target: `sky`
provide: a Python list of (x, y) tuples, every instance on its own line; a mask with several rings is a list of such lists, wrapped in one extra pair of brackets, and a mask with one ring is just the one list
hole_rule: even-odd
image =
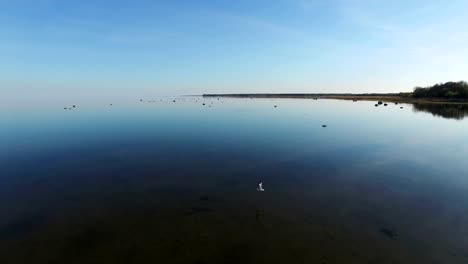
[(286, 93), (347, 92), (353, 93), (410, 91), (416, 86), (426, 86), (441, 82), (468, 80), (468, 0), (398, 0), (388, 1), (366, 0), (204, 0), (194, 1), (172, 0), (168, 1), (148, 0), (123, 1), (119, 0), (0, 0), (0, 92), (3, 98), (17, 98), (29, 97), (37, 99), (72, 97), (95, 98), (111, 96), (136, 97), (214, 93)]

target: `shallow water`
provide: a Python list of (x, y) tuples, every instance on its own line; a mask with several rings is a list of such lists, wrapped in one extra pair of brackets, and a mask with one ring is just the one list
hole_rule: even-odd
[[(295, 99), (243, 99), (183, 97), (172, 102), (173, 98), (154, 99), (156, 102), (122, 101), (92, 103), (80, 102), (76, 109), (64, 110), (62, 105), (32, 106), (25, 109), (10, 107), (0, 112), (0, 263), (468, 263), (468, 120), (457, 110), (454, 116), (433, 113), (435, 108), (404, 105), (374, 106), (374, 102)], [(264, 193), (255, 191), (258, 180), (263, 180)]]

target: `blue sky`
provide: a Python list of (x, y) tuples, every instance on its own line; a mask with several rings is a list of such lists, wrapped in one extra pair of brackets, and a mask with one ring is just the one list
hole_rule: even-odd
[(384, 92), (407, 91), (418, 85), (430, 85), (438, 82), (468, 80), (468, 33), (467, 26), (468, 0), (408, 0), (383, 1), (371, 0), (264, 0), (172, 1), (142, 0), (127, 1), (91, 0), (70, 1), (60, 0), (0, 0), (0, 89), (8, 96), (65, 97), (69, 96), (102, 97), (111, 95), (124, 96), (148, 96), (235, 92)]

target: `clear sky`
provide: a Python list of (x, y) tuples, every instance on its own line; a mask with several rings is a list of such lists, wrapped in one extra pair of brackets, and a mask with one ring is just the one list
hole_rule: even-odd
[(35, 96), (39, 98), (69, 96), (99, 97), (106, 96), (148, 96), (208, 93), (279, 92), (384, 92), (407, 91), (418, 85), (431, 85), (438, 82), (468, 80), (468, 0), (396, 0), (388, 1), (366, 0), (186, 0), (135, 0), (131, 1), (107, 0), (0, 0), (0, 92), (7, 96)]

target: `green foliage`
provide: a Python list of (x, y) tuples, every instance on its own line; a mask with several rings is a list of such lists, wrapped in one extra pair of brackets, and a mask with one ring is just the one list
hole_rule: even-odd
[(418, 98), (434, 98), (457, 99), (468, 99), (468, 83), (463, 81), (458, 82), (449, 82), (445, 83), (437, 84), (433, 86), (424, 88), (420, 87), (415, 87), (413, 93), (413, 97)]

